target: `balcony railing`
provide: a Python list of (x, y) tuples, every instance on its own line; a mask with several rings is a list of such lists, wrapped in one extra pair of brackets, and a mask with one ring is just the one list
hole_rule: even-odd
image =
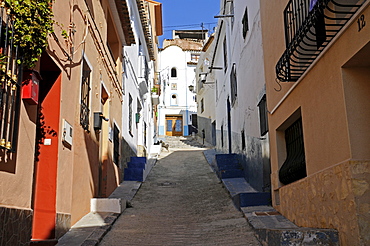
[(6, 8), (2, 5), (0, 8), (0, 148), (5, 149), (12, 152), (16, 152), (17, 143), (19, 122), (20, 106), (20, 99), (22, 71), (22, 66), (17, 61), (21, 59), (19, 49), (13, 42), (15, 33), (14, 30), (14, 21), (13, 17), (7, 14)]
[(363, 4), (367, 0), (290, 0), (284, 12), (286, 48), (286, 50), (276, 65), (276, 75), (279, 80), (283, 82), (296, 82), (343, 27), (347, 23)]

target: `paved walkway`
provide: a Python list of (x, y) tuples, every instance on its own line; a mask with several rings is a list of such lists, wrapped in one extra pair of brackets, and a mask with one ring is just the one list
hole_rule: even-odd
[(203, 246), (228, 245), (232, 246), (243, 245), (260, 245), (256, 238), (254, 233), (242, 213), (235, 208), (227, 192), (223, 187), (216, 175), (212, 170), (204, 157), (203, 150), (197, 146), (192, 146), (191, 142), (185, 142), (175, 148), (170, 147), (169, 151), (163, 150), (156, 165), (151, 172), (132, 201), (132, 207), (125, 210), (113, 225), (111, 230), (106, 234), (100, 244), (104, 246), (125, 245), (133, 246), (138, 245), (158, 246), (199, 245)]

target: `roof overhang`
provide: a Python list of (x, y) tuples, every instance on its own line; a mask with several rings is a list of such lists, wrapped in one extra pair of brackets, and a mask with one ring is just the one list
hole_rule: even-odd
[(119, 16), (124, 34), (126, 43), (126, 45), (130, 45), (135, 43), (135, 40), (133, 31), (131, 25), (130, 17), (128, 8), (126, 0), (115, 0), (115, 2)]

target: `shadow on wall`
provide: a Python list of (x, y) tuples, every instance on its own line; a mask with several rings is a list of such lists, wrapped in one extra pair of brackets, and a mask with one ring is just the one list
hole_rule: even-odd
[(121, 170), (119, 169), (117, 174), (115, 170), (118, 166), (112, 159), (112, 154), (110, 150), (108, 150), (108, 156), (104, 157), (103, 162), (102, 160), (101, 172), (100, 181), (101, 179), (100, 196), (103, 197), (108, 197), (118, 186), (121, 179)]
[[(130, 157), (135, 157), (137, 156), (135, 152), (130, 146), (128, 142), (123, 138), (121, 138), (121, 167), (123, 171), (125, 167), (126, 169), (127, 167), (127, 163), (130, 162)], [(122, 179), (124, 179), (124, 174), (123, 172)]]
[(0, 150), (0, 173), (3, 172), (14, 174), (15, 174), (16, 168), (16, 162), (17, 164), (16, 157), (16, 153), (12, 153), (6, 150)]
[(90, 185), (91, 195), (92, 193), (94, 197), (99, 197), (99, 190), (101, 186), (101, 182), (99, 178), (100, 169), (101, 169), (99, 161), (99, 144), (93, 139), (92, 138), (90, 134), (92, 134), (85, 131), (84, 130), (84, 134), (85, 148), (87, 152), (91, 176), (92, 180), (91, 179)]
[(103, 155), (102, 161), (100, 163), (99, 150), (100, 146), (98, 142), (91, 137), (90, 133), (84, 132), (85, 147), (86, 147), (92, 180), (90, 183), (91, 194), (92, 193), (94, 197), (107, 197), (117, 188), (119, 184), (117, 180), (120, 180), (120, 171), (116, 172), (117, 165), (113, 162), (112, 158), (112, 154), (110, 149), (106, 150), (107, 154)]

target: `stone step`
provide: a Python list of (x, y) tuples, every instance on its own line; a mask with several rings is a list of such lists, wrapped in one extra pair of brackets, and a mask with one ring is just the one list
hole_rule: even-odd
[(138, 168), (145, 169), (146, 163), (134, 162), (128, 162), (127, 164), (127, 168)]
[(222, 182), (229, 193), (235, 205), (240, 211), (242, 207), (256, 206), (269, 205), (271, 204), (271, 194), (268, 192), (260, 192), (256, 190), (248, 183), (246, 181), (243, 177), (239, 178), (230, 178), (222, 179)]
[(339, 246), (339, 236), (337, 231), (333, 229), (321, 229), (315, 228), (299, 227), (290, 221), (270, 206), (254, 206), (252, 207), (242, 207), (241, 210), (251, 226), (255, 231), (258, 238), (262, 245), (299, 245), (301, 246), (316, 245)]
[(125, 168), (124, 171), (124, 180), (127, 181), (138, 181), (143, 182), (144, 180), (144, 169), (142, 168)]
[(219, 171), (227, 170), (232, 169), (240, 169), (242, 168), (239, 162), (238, 157), (236, 154), (216, 154), (215, 157), (216, 163)]
[(236, 178), (240, 178), (244, 177), (244, 175), (243, 170), (239, 169), (230, 169), (228, 170), (222, 170), (217, 172), (217, 174), (221, 179)]
[(130, 157), (130, 162), (135, 163), (144, 163), (144, 165), (147, 161), (147, 158), (145, 157)]

